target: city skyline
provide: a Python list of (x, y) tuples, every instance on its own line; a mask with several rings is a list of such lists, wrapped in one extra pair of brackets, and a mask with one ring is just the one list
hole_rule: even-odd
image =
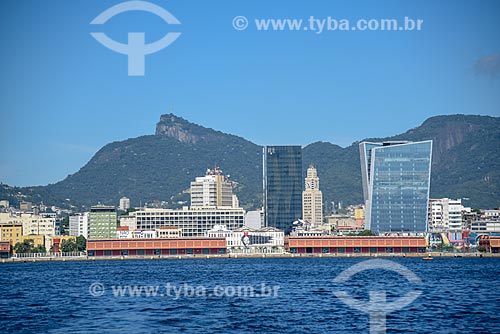
[[(110, 51), (94, 40), (90, 33), (101, 29), (112, 38), (124, 42), (129, 31), (144, 31), (148, 41), (154, 41), (172, 29), (160, 19), (149, 13), (122, 13), (98, 28), (89, 24), (98, 15), (118, 1), (78, 1), (26, 2), (24, 6), (17, 6), (15, 1), (2, 1), (0, 8), (2, 29), (10, 32), (3, 38), (15, 51), (1, 55), (2, 82), (0, 139), (8, 144), (4, 148), (5, 157), (0, 158), (0, 181), (11, 185), (28, 186), (53, 183), (78, 170), (106, 143), (151, 133), (150, 125), (172, 104), (176, 113), (194, 122), (229, 133), (235, 133), (259, 144), (305, 144), (316, 141), (328, 141), (345, 147), (357, 140), (400, 133), (434, 115), (462, 113), (498, 116), (500, 106), (498, 71), (494, 65), (499, 53), (499, 45), (494, 31), (498, 31), (500, 4), (494, 1), (483, 1), (478, 5), (464, 1), (443, 1), (430, 4), (386, 2), (383, 8), (371, 1), (362, 1), (363, 6), (342, 2), (298, 3), (283, 10), (281, 5), (258, 1), (237, 8), (222, 0), (214, 9), (213, 2), (152, 1), (170, 11), (181, 23), (178, 28), (182, 34), (174, 44), (146, 58), (146, 75), (142, 77), (127, 77), (127, 57)], [(237, 31), (230, 25), (235, 16), (244, 15), (250, 20), (258, 18), (301, 18), (323, 15), (349, 19), (409, 16), (424, 19), (422, 31), (396, 32), (324, 32), (320, 34), (295, 31), (265, 32), (252, 29)], [(307, 115), (320, 120), (313, 129), (303, 126), (300, 115)], [(37, 161), (36, 167), (23, 163), (19, 151)], [(277, 122), (283, 122), (290, 131), (274, 131)]]

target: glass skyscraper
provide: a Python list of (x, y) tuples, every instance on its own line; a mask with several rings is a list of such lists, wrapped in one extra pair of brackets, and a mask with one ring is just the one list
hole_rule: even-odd
[(263, 150), (263, 186), (264, 214), (265, 226), (275, 227), (284, 230), (286, 234), (290, 233), (293, 222), (301, 218), (302, 214), (302, 150), (301, 146), (265, 146)]
[(417, 142), (390, 142), (376, 143), (364, 142), (360, 143), (360, 154), (364, 197), (366, 202), (365, 223), (366, 228), (378, 233), (392, 232), (419, 233), (427, 231), (428, 207), (430, 184), (432, 148), (432, 140)]

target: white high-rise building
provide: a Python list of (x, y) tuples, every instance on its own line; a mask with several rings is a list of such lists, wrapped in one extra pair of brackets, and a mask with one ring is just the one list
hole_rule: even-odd
[(450, 199), (448, 202), (448, 209), (449, 229), (452, 231), (459, 231), (463, 229), (462, 214), (462, 210), (463, 212), (464, 208), (461, 202), (461, 199), (455, 200)]
[(122, 197), (120, 200), (119, 205), (120, 210), (125, 211), (130, 208), (130, 199), (126, 197)]
[(323, 206), (322, 197), (322, 193), (319, 189), (319, 178), (317, 175), (317, 171), (315, 167), (311, 165), (307, 171), (307, 175), (305, 179), (305, 190), (302, 195), (302, 200), (303, 220), (315, 226), (322, 225), (323, 221), (323, 215), (322, 210)]
[(82, 235), (83, 236), (87, 239), (89, 235), (89, 212), (75, 215), (69, 217), (69, 235), (72, 236), (78, 236)]
[(233, 203), (238, 205), (237, 201), (233, 201), (232, 183), (228, 179), (227, 177), (223, 175), (221, 170), (217, 166), (212, 170), (208, 168), (205, 177), (196, 177), (195, 181), (191, 182), (191, 207), (233, 207)]
[(429, 232), (436, 232), (459, 231), (463, 230), (462, 215), (462, 211), (465, 210), (461, 202), (461, 199), (455, 200), (447, 198), (443, 198), (439, 199), (429, 199)]

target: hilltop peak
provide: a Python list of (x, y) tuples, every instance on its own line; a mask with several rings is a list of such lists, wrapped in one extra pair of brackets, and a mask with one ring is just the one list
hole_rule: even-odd
[(156, 125), (156, 129), (155, 136), (167, 137), (175, 139), (182, 143), (189, 143), (194, 144), (202, 140), (206, 140), (214, 136), (215, 131), (190, 122), (179, 116), (170, 113), (161, 115), (159, 121)]
[(160, 115), (160, 119), (159, 123), (172, 124), (191, 124), (190, 122), (183, 118), (172, 113), (167, 113), (169, 114), (164, 114)]

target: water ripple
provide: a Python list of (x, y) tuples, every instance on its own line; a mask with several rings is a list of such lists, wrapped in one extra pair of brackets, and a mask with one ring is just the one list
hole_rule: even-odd
[[(2, 282), (0, 289), (0, 328), (9, 333), (239, 333), (369, 333), (368, 314), (351, 309), (333, 295), (332, 290), (342, 289), (357, 299), (367, 301), (370, 290), (385, 290), (389, 301), (417, 288), (395, 273), (382, 270), (374, 270), (358, 273), (348, 282), (339, 284), (332, 281), (339, 273), (364, 259), (340, 258), (308, 258), (304, 259), (236, 259), (157, 261), (104, 261), (45, 263), (1, 264)], [(443, 333), (471, 331), (489, 333), (500, 333), (500, 259), (438, 259), (430, 262), (407, 258), (395, 258), (394, 261), (406, 266), (422, 279), (421, 296), (405, 308), (387, 315), (387, 333)], [(267, 286), (280, 285), (278, 296), (272, 298), (252, 296), (199, 296), (113, 297), (110, 286), (139, 285), (157, 285), (162, 288), (168, 283), (178, 287), (185, 285), (206, 287), (208, 292), (217, 286), (251, 286), (258, 289), (262, 282)], [(92, 297), (89, 292), (89, 286), (97, 281), (108, 289), (102, 297)]]

